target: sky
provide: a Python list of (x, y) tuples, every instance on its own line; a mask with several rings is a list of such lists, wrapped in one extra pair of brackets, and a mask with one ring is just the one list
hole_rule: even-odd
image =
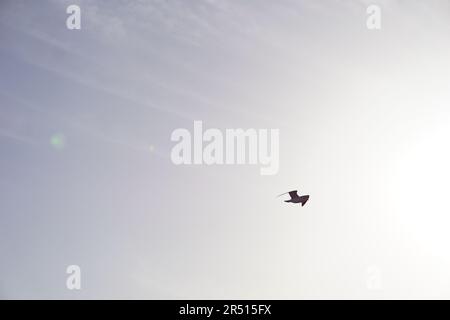
[[(99, 1), (76, 0), (0, 0), (0, 297), (10, 299), (377, 299), (450, 298), (450, 209), (447, 192), (450, 179), (448, 142), (450, 138), (450, 2), (443, 0), (420, 1), (258, 0)], [(171, 162), (172, 132), (180, 127), (192, 131), (195, 120), (202, 121), (205, 128), (230, 129), (234, 128), (279, 129), (280, 140), (279, 171), (274, 175), (262, 176), (257, 165), (176, 165)], [(285, 203), (276, 195), (295, 189), (311, 198), (304, 207)], [(73, 3), (81, 7), (81, 30), (66, 29), (67, 7)], [(381, 30), (369, 30), (366, 25), (370, 3), (381, 7)], [(68, 265), (81, 267), (81, 290), (67, 290)]]

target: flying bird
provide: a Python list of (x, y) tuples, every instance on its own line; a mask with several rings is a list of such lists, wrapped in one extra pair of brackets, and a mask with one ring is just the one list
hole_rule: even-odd
[(283, 202), (297, 203), (301, 203), (302, 207), (305, 205), (309, 198), (309, 195), (305, 195), (299, 196), (297, 192), (297, 190), (292, 190), (294, 191), (287, 192), (279, 195), (278, 197), (280, 196), (288, 193), (292, 199), (286, 200)]

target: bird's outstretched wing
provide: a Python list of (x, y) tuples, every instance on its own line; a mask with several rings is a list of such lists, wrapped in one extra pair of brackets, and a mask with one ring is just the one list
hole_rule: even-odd
[(295, 191), (286, 192), (279, 195), (276, 197), (279, 197), (283, 195), (288, 194), (292, 197), (291, 198), (298, 196), (297, 194), (297, 190), (293, 190)]
[(307, 203), (309, 199), (309, 195), (305, 195), (301, 197), (300, 196), (301, 200), (302, 208), (306, 203), (306, 201)]
[(289, 194), (291, 198), (297, 198), (299, 197), (297, 193), (297, 190), (293, 190), (295, 191), (290, 191)]

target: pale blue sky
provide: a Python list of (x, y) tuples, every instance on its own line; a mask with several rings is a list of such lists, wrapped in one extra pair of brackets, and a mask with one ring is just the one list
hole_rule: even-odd
[[(441, 198), (433, 199), (433, 210), (426, 213), (428, 201), (416, 199), (416, 194), (436, 195), (447, 184), (440, 182), (450, 175), (443, 160), (449, 157), (443, 145), (447, 141), (450, 97), (450, 3), (446, 1), (293, 1), (211, 1), (50, 1), (3, 0), (0, 4), (0, 273), (0, 296), (10, 298), (370, 298), (450, 297), (450, 256), (444, 249), (450, 238), (431, 236), (450, 222), (438, 212), (447, 212), (448, 206)], [(171, 132), (178, 127), (192, 130), (193, 120), (202, 120), (207, 128), (280, 128), (280, 170), (277, 176), (260, 176), (256, 166), (175, 166), (170, 162)], [(303, 208), (287, 206), (274, 196), (291, 189), (311, 194), (311, 201)], [(65, 268), (72, 263), (82, 268), (82, 291), (70, 291), (65, 288)], [(382, 7), (382, 30), (370, 32), (366, 27), (366, 6), (376, 2)], [(82, 9), (82, 30), (66, 30), (66, 6), (76, 3)], [(382, 290), (367, 290), (367, 269), (375, 265), (382, 271)], [(55, 148), (49, 141), (58, 134), (65, 138), (64, 148)], [(418, 157), (424, 145), (429, 158)], [(413, 175), (423, 180), (404, 180)], [(430, 223), (420, 220), (426, 214)]]

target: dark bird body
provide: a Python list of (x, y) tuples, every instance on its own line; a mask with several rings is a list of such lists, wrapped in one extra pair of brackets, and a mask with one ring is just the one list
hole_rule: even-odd
[[(286, 192), (290, 195), (291, 199), (283, 201), (285, 202), (294, 203), (301, 203), (302, 206), (304, 206), (309, 199), (309, 195), (306, 195), (300, 196), (297, 194), (297, 190), (293, 190), (295, 191)], [(284, 194), (286, 194), (285, 192)]]

